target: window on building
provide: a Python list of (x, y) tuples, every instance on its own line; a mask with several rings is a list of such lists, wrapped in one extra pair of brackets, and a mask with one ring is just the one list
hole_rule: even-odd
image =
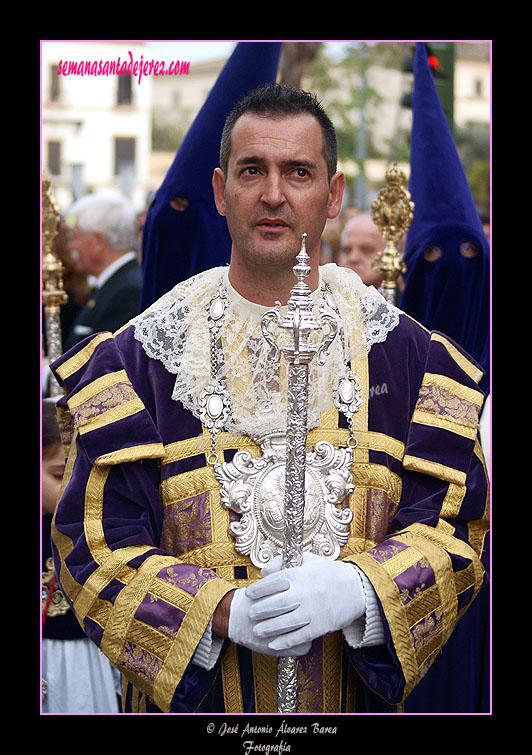
[(120, 75), (116, 78), (118, 79), (117, 98), (117, 104), (119, 105), (132, 104), (132, 75)]
[(60, 99), (60, 78), (61, 78), (58, 74), (59, 67), (58, 64), (50, 64), (50, 80), (49, 97), (51, 102), (58, 102)]
[(61, 143), (58, 141), (48, 141), (47, 146), (47, 169), (50, 175), (61, 175)]
[(134, 170), (135, 162), (135, 154), (136, 142), (135, 138), (129, 137), (115, 137), (114, 143), (115, 165), (114, 174), (118, 176), (125, 170)]
[(475, 96), (480, 97), (483, 95), (483, 84), (482, 79), (478, 78), (477, 77), (474, 81), (474, 92)]

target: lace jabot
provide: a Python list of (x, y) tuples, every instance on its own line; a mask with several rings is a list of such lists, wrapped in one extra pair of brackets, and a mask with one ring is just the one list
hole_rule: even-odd
[[(141, 343), (148, 357), (161, 361), (167, 371), (176, 376), (172, 397), (199, 418), (199, 397), (210, 378), (210, 345), (208, 319), (209, 304), (223, 284), (228, 298), (221, 335), (224, 360), (219, 377), (226, 381), (231, 401), (232, 414), (225, 429), (244, 433), (253, 437), (268, 431), (285, 427), (286, 365), (282, 357), (279, 363), (271, 360), (270, 348), (261, 332), (261, 317), (269, 308), (247, 301), (234, 290), (228, 279), (229, 267), (218, 267), (199, 274), (179, 284), (133, 320), (135, 338)], [(337, 336), (324, 366), (318, 366), (313, 359), (310, 365), (308, 423), (310, 428), (318, 425), (321, 412), (331, 407), (335, 388), (335, 376), (345, 373), (345, 364), (349, 362), (356, 373), (356, 362), (368, 354), (373, 344), (383, 342), (399, 321), (400, 310), (391, 305), (372, 287), (366, 287), (356, 273), (331, 263), (320, 267), (320, 286), (312, 295), (318, 317), (318, 306), (340, 319), (343, 337)]]

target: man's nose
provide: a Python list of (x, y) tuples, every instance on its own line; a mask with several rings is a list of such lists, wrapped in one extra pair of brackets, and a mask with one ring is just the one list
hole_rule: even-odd
[(359, 249), (355, 245), (347, 250), (345, 254), (346, 258), (349, 263), (354, 264), (360, 262), (362, 256)]
[(274, 207), (282, 204), (285, 200), (284, 190), (281, 175), (276, 173), (269, 173), (265, 178), (263, 184), (263, 189), (261, 197), (262, 201), (267, 204)]

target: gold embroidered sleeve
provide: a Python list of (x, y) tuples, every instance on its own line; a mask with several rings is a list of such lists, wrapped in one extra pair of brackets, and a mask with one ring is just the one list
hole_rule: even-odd
[[(386, 680), (379, 691), (391, 702), (401, 702), (424, 675), (485, 582), (487, 576), (481, 559), (486, 534), (489, 526), (489, 486), (486, 467), (478, 439), (478, 417), (485, 397), (475, 383), (482, 373), (461, 351), (439, 334), (432, 334), (426, 366), (413, 412), (402, 463), (403, 469), (400, 502), (394, 515), (392, 531), (371, 548), (350, 558), (367, 574), (379, 599), (388, 634), (389, 650), (399, 663), (402, 680), (392, 693)], [(365, 660), (358, 659), (362, 676), (379, 685), (378, 663), (373, 664), (370, 653), (366, 653)]]

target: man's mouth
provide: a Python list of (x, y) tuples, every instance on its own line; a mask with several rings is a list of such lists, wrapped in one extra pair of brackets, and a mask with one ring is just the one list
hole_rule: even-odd
[(255, 224), (263, 230), (279, 230), (288, 227), (287, 223), (281, 219), (273, 218), (262, 218)]

